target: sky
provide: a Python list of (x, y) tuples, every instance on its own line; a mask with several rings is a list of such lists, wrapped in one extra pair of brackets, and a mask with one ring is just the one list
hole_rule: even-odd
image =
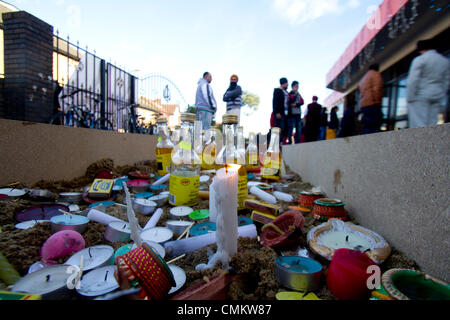
[(316, 94), (322, 102), (332, 91), (326, 88), (326, 75), (368, 20), (376, 7), (381, 4), (382, 0), (176, 0), (169, 1), (153, 0), (9, 0), (7, 2), (34, 15), (52, 25), (63, 38), (70, 36), (71, 42), (79, 41), (82, 47), (88, 46), (90, 52), (94, 50), (98, 56), (114, 63), (141, 78), (152, 73), (160, 73), (173, 81), (181, 91), (189, 104), (194, 104), (197, 83), (205, 71), (211, 72), (213, 79), (211, 85), (218, 104), (217, 119), (225, 113), (226, 105), (222, 100), (232, 74), (237, 74), (242, 89), (258, 95), (261, 101), (258, 112), (241, 120), (246, 132), (256, 132), (267, 133), (269, 129), (273, 92), (274, 88), (279, 87), (279, 78), (286, 77), (290, 83), (295, 80), (299, 81), (301, 93), (307, 105)]

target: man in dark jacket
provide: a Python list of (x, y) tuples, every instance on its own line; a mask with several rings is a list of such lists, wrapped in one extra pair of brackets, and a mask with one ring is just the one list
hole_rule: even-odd
[(314, 95), (312, 103), (308, 105), (307, 113), (305, 117), (305, 138), (306, 142), (310, 142), (317, 141), (319, 135), (321, 123), (321, 118), (322, 106), (317, 103), (318, 97)]
[(242, 88), (238, 85), (237, 84), (239, 80), (238, 76), (236, 75), (232, 75), (230, 79), (230, 86), (225, 93), (223, 99), (223, 101), (227, 103), (227, 114), (233, 114), (238, 116), (238, 123), (240, 123), (240, 116), (242, 104)]
[(295, 144), (300, 143), (302, 127), (302, 121), (301, 117), (302, 111), (300, 107), (304, 105), (304, 101), (302, 97), (299, 92), (299, 82), (295, 80), (292, 84), (292, 90), (289, 94), (288, 106), (287, 127), (287, 135), (286, 133), (287, 140), (287, 144), (293, 144), (292, 139), (294, 128), (295, 130)]
[(276, 126), (280, 128), (283, 136), (280, 141), (284, 141), (285, 135), (285, 131), (286, 127), (285, 124), (288, 113), (288, 108), (287, 104), (288, 100), (288, 94), (287, 90), (288, 86), (288, 81), (285, 77), (280, 80), (280, 88), (275, 88), (273, 98), (273, 113), (275, 118)]

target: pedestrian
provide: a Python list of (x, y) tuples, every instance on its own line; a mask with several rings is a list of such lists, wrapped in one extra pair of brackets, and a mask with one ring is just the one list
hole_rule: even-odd
[[(286, 143), (289, 144), (296, 143), (294, 144), (299, 144), (301, 139), (302, 121), (301, 115), (302, 113), (301, 106), (305, 105), (304, 104), (304, 100), (299, 92), (299, 82), (295, 80), (292, 84), (292, 90), (289, 94), (288, 105), (287, 128), (287, 133), (286, 135), (287, 139)], [(292, 136), (295, 128), (295, 137)]]
[(202, 79), (199, 80), (196, 95), (196, 102), (195, 104), (196, 108), (197, 120), (202, 122), (202, 130), (210, 130), (212, 120), (217, 110), (217, 104), (210, 84), (212, 81), (212, 76), (209, 72), (205, 72)]
[(421, 55), (413, 59), (409, 73), (407, 88), (407, 95), (409, 122), (409, 127), (414, 128), (435, 125), (438, 123), (438, 117), (440, 112), (445, 112), (445, 102), (450, 84), (450, 63), (447, 58), (438, 53), (434, 41), (430, 40), (422, 40), (417, 43), (417, 49)]
[(345, 107), (344, 114), (342, 119), (341, 128), (338, 137), (347, 137), (352, 136), (356, 134), (356, 123), (355, 104), (355, 99), (353, 95), (350, 95), (346, 97), (345, 102)]
[(336, 138), (339, 128), (340, 122), (337, 113), (339, 110), (339, 106), (334, 106), (336, 107), (333, 107), (330, 113), (330, 120), (328, 124), (328, 128), (326, 136), (326, 140), (331, 140)]
[(318, 102), (318, 97), (314, 95), (312, 103), (308, 105), (305, 117), (304, 118), (304, 126), (305, 128), (304, 132), (305, 138), (305, 142), (312, 142), (317, 141), (320, 132), (321, 120), (321, 116), (322, 106)]
[(287, 106), (288, 98), (288, 94), (287, 90), (288, 86), (288, 80), (285, 78), (280, 78), (280, 87), (274, 89), (273, 100), (273, 112), (275, 120), (276, 126), (281, 129), (281, 138), (280, 143), (285, 142), (286, 132), (286, 124), (285, 124), (288, 114), (288, 104)]
[(381, 110), (381, 106), (383, 95), (383, 90), (384, 82), (381, 74), (379, 71), (379, 64), (374, 64), (369, 67), (369, 70), (360, 82), (359, 88), (361, 96), (361, 100), (360, 104), (363, 117), (362, 121), (363, 123), (363, 130), (362, 134), (368, 134), (380, 132), (380, 129), (382, 122), (383, 115)]
[(327, 108), (325, 107), (323, 107), (321, 111), (321, 122), (319, 132), (318, 141), (322, 141), (326, 139), (326, 135), (328, 124), (328, 117)]
[(237, 84), (239, 80), (238, 75), (232, 75), (230, 79), (230, 85), (223, 97), (223, 101), (227, 103), (227, 114), (232, 114), (238, 116), (238, 123), (240, 123), (240, 118), (242, 103), (242, 88)]

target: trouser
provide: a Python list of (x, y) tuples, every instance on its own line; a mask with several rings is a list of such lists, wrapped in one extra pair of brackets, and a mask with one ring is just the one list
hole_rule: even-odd
[(286, 136), (288, 140), (287, 142), (288, 144), (292, 144), (293, 143), (292, 139), (295, 128), (295, 134), (294, 138), (295, 144), (299, 144), (301, 139), (302, 127), (302, 123), (300, 115), (297, 116), (291, 116), (287, 118), (287, 124)]
[(327, 127), (323, 126), (321, 126), (319, 130), (319, 134), (317, 139), (318, 141), (322, 141), (326, 139), (326, 135)]
[(240, 123), (240, 119), (241, 109), (239, 108), (233, 108), (235, 109), (231, 109), (227, 111), (227, 115), (228, 114), (236, 115), (238, 118), (238, 126)]
[(419, 101), (409, 102), (408, 106), (409, 128), (415, 128), (419, 127), (432, 126), (437, 124), (438, 122), (439, 113), (442, 111), (442, 101)]
[(363, 117), (362, 121), (363, 125), (363, 130), (362, 134), (370, 134), (380, 132), (380, 129), (382, 121), (383, 113), (382, 115), (381, 106), (379, 105), (372, 105), (370, 106), (362, 107), (361, 110)]
[(201, 121), (202, 123), (202, 129), (205, 130), (205, 131), (210, 129), (211, 128), (211, 124), (214, 114), (214, 112), (212, 111), (201, 109), (197, 109), (196, 118), (197, 121)]

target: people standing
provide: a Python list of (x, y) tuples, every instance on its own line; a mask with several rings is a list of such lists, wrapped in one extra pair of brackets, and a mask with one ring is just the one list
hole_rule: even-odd
[(230, 79), (230, 85), (223, 97), (223, 101), (227, 103), (227, 114), (232, 114), (238, 116), (238, 123), (240, 123), (240, 118), (242, 103), (242, 88), (237, 84), (239, 80), (238, 75), (232, 75)]
[(355, 135), (356, 131), (356, 127), (355, 100), (354, 95), (350, 95), (346, 97), (345, 102), (345, 108), (344, 113), (341, 124), (341, 128), (339, 132), (338, 137), (347, 137)]
[(430, 40), (422, 40), (417, 43), (417, 48), (420, 55), (413, 60), (409, 73), (407, 88), (407, 95), (409, 122), (409, 127), (414, 128), (435, 125), (437, 124), (439, 113), (444, 112), (444, 105), (450, 84), (450, 63), (447, 58), (438, 53), (434, 41)]
[(322, 141), (326, 139), (326, 135), (328, 124), (328, 116), (327, 109), (326, 107), (322, 107), (321, 114), (321, 122), (319, 132), (318, 141)]
[(318, 102), (318, 97), (314, 95), (313, 102), (307, 106), (307, 112), (304, 118), (305, 128), (304, 133), (306, 142), (310, 142), (317, 141), (319, 135), (321, 123), (321, 118), (322, 106)]
[[(299, 92), (299, 82), (295, 80), (292, 84), (292, 90), (289, 94), (288, 105), (287, 128), (287, 135), (286, 133), (287, 140), (286, 144), (293, 144), (291, 143), (299, 144), (301, 139), (302, 124), (302, 120), (301, 116), (302, 112), (301, 108), (304, 104), (304, 100)], [(295, 128), (295, 137), (292, 136)]]
[(199, 80), (196, 95), (196, 100), (197, 120), (202, 122), (202, 130), (210, 130), (212, 120), (217, 110), (217, 104), (210, 84), (212, 81), (212, 76), (209, 72), (205, 72), (202, 79)]
[(336, 107), (333, 107), (330, 113), (330, 120), (328, 124), (328, 128), (326, 136), (326, 140), (331, 140), (336, 138), (339, 128), (340, 122), (337, 113), (339, 110), (339, 106), (334, 106)]
[(359, 88), (361, 96), (361, 100), (360, 104), (363, 117), (362, 121), (363, 123), (363, 130), (362, 134), (368, 134), (380, 132), (383, 115), (381, 110), (381, 106), (383, 95), (383, 90), (384, 82), (381, 74), (379, 71), (379, 64), (374, 64), (369, 67), (369, 70), (360, 82)]
[(285, 77), (280, 80), (280, 87), (274, 89), (273, 100), (273, 112), (275, 120), (276, 126), (281, 129), (281, 138), (280, 142), (285, 141), (286, 133), (286, 121), (288, 114), (288, 104), (287, 106), (288, 98), (288, 94), (287, 90), (288, 86), (288, 81)]

